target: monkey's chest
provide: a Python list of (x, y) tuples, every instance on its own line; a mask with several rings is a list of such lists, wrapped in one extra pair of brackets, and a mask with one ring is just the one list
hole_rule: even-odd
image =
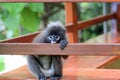
[(52, 56), (39, 56), (39, 58), (38, 58), (41, 65), (40, 65), (43, 69), (47, 69), (46, 70), (50, 68), (52, 63)]
[(50, 76), (54, 75), (55, 69), (53, 63), (53, 61), (49, 69), (46, 69), (40, 68), (43, 73), (46, 77), (50, 77)]
[(42, 66), (40, 68), (43, 73), (46, 77), (49, 77), (53, 75), (55, 71), (53, 60), (53, 57), (51, 56), (41, 56), (40, 55), (39, 60), (41, 64), (40, 66)]

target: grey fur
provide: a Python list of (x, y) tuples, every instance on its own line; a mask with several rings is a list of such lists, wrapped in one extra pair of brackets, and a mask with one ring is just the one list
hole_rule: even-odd
[[(28, 67), (32, 74), (36, 76), (38, 79), (39, 80), (47, 80), (47, 77), (50, 77), (51, 80), (58, 80), (58, 78), (62, 77), (62, 66), (61, 56), (56, 56), (52, 55), (51, 56), (43, 55), (29, 55), (27, 58)], [(60, 33), (58, 34), (63, 36), (62, 37), (61, 42), (58, 42), (61, 44), (60, 48), (63, 49), (64, 49), (67, 44), (66, 42), (66, 44), (62, 43), (67, 41), (67, 40), (65, 27), (59, 22), (52, 22), (50, 23), (49, 23), (47, 27), (43, 32), (39, 34), (34, 38), (33, 43), (48, 43), (46, 42), (45, 41), (46, 37), (50, 34), (51, 31), (54, 32)], [(68, 57), (66, 56), (62, 56), (64, 58)]]

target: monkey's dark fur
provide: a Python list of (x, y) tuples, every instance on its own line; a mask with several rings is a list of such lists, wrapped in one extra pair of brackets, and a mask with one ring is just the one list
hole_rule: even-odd
[[(68, 57), (66, 56), (56, 56), (50, 55), (52, 56), (44, 55), (30, 55), (27, 57), (27, 61), (29, 69), (38, 79), (39, 80), (47, 80), (47, 78), (50, 78), (52, 80), (59, 80), (62, 76), (62, 64), (61, 57), (66, 58)], [(36, 36), (33, 41), (33, 43), (60, 43), (60, 48), (63, 49), (64, 49), (68, 42), (67, 43), (66, 31), (64, 26), (59, 22), (53, 22), (49, 24), (48, 24), (47, 28), (41, 33)]]

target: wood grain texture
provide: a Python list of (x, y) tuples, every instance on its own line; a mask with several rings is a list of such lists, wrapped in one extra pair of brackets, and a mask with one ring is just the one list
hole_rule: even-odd
[(120, 0), (0, 0), (0, 2), (120, 2)]
[[(120, 70), (116, 69), (76, 69), (78, 68), (72, 69), (70, 67), (68, 68), (64, 68), (63, 71), (63, 76), (62, 80), (119, 80), (120, 78)], [(15, 70), (11, 71), (7, 73), (5, 73), (1, 75), (0, 76), (0, 80), (36, 80), (36, 78), (32, 76), (32, 74), (28, 71), (26, 66), (23, 66)]]
[(117, 7), (117, 20), (116, 18), (117, 26), (117, 30), (119, 33), (120, 35), (120, 4), (118, 4)]
[[(82, 80), (87, 80), (85, 79), (90, 80), (103, 80), (101, 79), (106, 80), (104, 79), (109, 80), (117, 80), (118, 79), (119, 80), (120, 78), (119, 74), (120, 76), (120, 70), (110, 69), (112, 70), (108, 69), (72, 69), (74, 70), (68, 69), (63, 70), (67, 73), (64, 75), (75, 76), (80, 78), (77, 80), (81, 79)], [(74, 73), (76, 74), (73, 74)]]
[(67, 47), (63, 50), (62, 50), (58, 47), (61, 45), (57, 44), (53, 44), (39, 43), (31, 43), (33, 44), (27, 43), (0, 43), (0, 54), (10, 54), (15, 55), (15, 54), (19, 55), (26, 54), (31, 54), (29, 55), (33, 54), (46, 55), (78, 55), (89, 56), (87, 55), (92, 56), (94, 55), (99, 56), (111, 56), (120, 55), (120, 44), (87, 44), (75, 43), (71, 44), (73, 43), (67, 45)]
[(77, 31), (76, 27), (77, 29), (78, 16), (77, 7), (77, 3), (65, 3), (65, 8), (66, 16), (65, 14), (66, 18), (66, 25), (73, 24), (72, 26), (68, 28), (69, 27), (65, 27), (67, 28), (67, 33), (69, 38), (69, 42), (73, 43), (77, 43), (78, 41), (78, 35)]
[(79, 30), (90, 27), (93, 25), (100, 23), (104, 21), (106, 21), (112, 19), (116, 19), (116, 13), (112, 13), (104, 16), (100, 16), (89, 20), (79, 22), (78, 25), (77, 30)]
[(21, 36), (14, 38), (6, 40), (0, 40), (0, 43), (31, 43), (34, 37), (39, 33), (41, 32), (36, 32), (34, 33), (33, 33)]
[(23, 66), (19, 68), (8, 72), (6, 73), (1, 74), (0, 76), (0, 80), (36, 80), (34, 76), (29, 72), (27, 66)]
[[(95, 18), (89, 19), (91, 20), (79, 21), (77, 24), (77, 28), (74, 29), (78, 30), (76, 31), (86, 28), (91, 27), (93, 25), (106, 21), (112, 19), (117, 19), (117, 16), (116, 11), (115, 13), (111, 13), (107, 15), (103, 16), (99, 16)], [(70, 31), (71, 31), (75, 28), (72, 27), (73, 25), (73, 23), (70, 23), (66, 25), (66, 28)]]

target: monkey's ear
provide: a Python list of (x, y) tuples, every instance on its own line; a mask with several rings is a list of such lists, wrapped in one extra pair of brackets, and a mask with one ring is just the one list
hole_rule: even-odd
[(65, 29), (63, 31), (65, 34), (67, 30)]

